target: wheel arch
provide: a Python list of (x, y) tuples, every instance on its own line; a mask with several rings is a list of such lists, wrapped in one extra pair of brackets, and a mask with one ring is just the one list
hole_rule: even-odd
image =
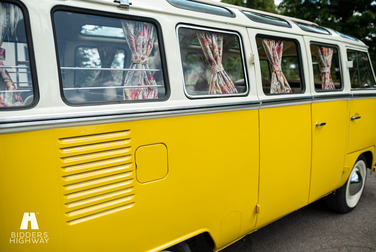
[(345, 163), (341, 180), (338, 186), (338, 188), (342, 186), (347, 180), (353, 167), (360, 156), (363, 155), (365, 156), (367, 163), (367, 167), (372, 167), (373, 165), (373, 159), (375, 150), (375, 146), (370, 146), (370, 147), (350, 153), (347, 154), (345, 159)]
[(183, 242), (187, 243), (191, 249), (193, 248), (192, 252), (199, 251), (209, 251), (213, 251), (215, 247), (216, 247), (215, 242), (211, 235), (209, 231), (205, 230), (199, 230), (201, 231), (194, 232), (185, 236), (181, 237), (181, 238), (169, 243), (169, 245), (168, 246), (164, 245), (159, 247), (155, 249), (148, 252), (155, 251), (162, 251)]
[(214, 251), (215, 247), (216, 248), (214, 240), (211, 235), (208, 231), (207, 231), (193, 237), (188, 240), (187, 241), (192, 250), (192, 252), (201, 251)]
[(373, 153), (371, 151), (367, 151), (363, 153), (360, 155), (364, 155), (366, 159), (367, 163), (367, 168), (370, 169), (372, 168), (373, 162)]

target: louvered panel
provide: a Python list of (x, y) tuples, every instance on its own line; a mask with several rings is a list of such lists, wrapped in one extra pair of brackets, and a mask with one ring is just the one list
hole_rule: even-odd
[(60, 138), (57, 142), (61, 172), (63, 198), (66, 220), (68, 224), (72, 225), (80, 223), (123, 210), (130, 208), (135, 204), (134, 169), (133, 150), (131, 144), (131, 134), (130, 130), (123, 131), (65, 138)]

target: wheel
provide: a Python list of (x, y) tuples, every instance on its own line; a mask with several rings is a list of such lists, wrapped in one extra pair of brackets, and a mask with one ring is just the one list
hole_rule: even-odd
[(162, 251), (160, 252), (191, 252), (189, 245), (184, 241), (184, 242), (179, 243), (173, 246)]
[(367, 169), (367, 165), (365, 156), (361, 155), (356, 162), (352, 170), (348, 179), (344, 185), (340, 188), (330, 195), (326, 197), (326, 203), (331, 209), (340, 213), (347, 213), (352, 211), (357, 205), (360, 199), (363, 192), (366, 180)]

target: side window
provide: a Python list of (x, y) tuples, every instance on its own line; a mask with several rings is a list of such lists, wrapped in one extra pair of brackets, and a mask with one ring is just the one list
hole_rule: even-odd
[(178, 27), (178, 33), (180, 44), (180, 51), (183, 70), (185, 89), (188, 96), (193, 98), (205, 96), (210, 97), (233, 95), (239, 95), (247, 93), (247, 84), (245, 76), (244, 62), (241, 41), (239, 35), (235, 33), (220, 32), (182, 26)]
[(160, 39), (157, 32), (157, 28), (152, 22), (125, 20), (117, 18), (92, 15), (58, 10), (54, 12), (54, 19), (62, 85), (62, 95), (69, 104), (87, 104), (100, 102), (105, 103), (115, 103), (136, 100), (155, 100), (164, 98), (166, 94), (166, 89), (160, 51)]
[(338, 49), (333, 46), (322, 45), (316, 44), (311, 44), (310, 46), (313, 68), (315, 88), (316, 91), (329, 90), (342, 90), (343, 86), (341, 79), (340, 63)]
[(371, 67), (367, 53), (353, 50), (348, 50), (347, 53), (348, 61), (353, 61), (353, 67), (349, 69), (350, 75), (351, 86), (353, 89), (366, 88), (376, 88), (375, 81), (373, 77)]
[(30, 67), (30, 63), (28, 43), (28, 39), (31, 39), (26, 34), (24, 14), (19, 6), (9, 3), (0, 2), (0, 86), (0, 109), (7, 108), (20, 108), (30, 106), (35, 102), (35, 87), (33, 86), (32, 73)]
[(256, 40), (259, 55), (262, 79), (263, 90), (265, 94), (292, 93), (302, 93), (304, 90), (304, 84), (302, 76), (301, 61), (299, 50), (298, 42), (293, 40), (283, 39), (268, 38), (261, 36), (257, 36)]

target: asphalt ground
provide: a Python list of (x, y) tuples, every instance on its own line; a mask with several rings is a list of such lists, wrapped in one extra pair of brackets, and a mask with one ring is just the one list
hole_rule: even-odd
[(223, 252), (271, 252), (275, 251), (282, 252), (309, 251), (348, 252), (361, 252), (376, 251), (376, 178), (375, 173), (370, 175), (368, 171), (366, 185), (363, 194), (356, 208), (351, 212), (347, 214), (339, 214), (332, 211), (327, 207), (324, 200), (320, 200), (292, 213), (269, 225), (247, 236), (243, 239), (224, 249)]

